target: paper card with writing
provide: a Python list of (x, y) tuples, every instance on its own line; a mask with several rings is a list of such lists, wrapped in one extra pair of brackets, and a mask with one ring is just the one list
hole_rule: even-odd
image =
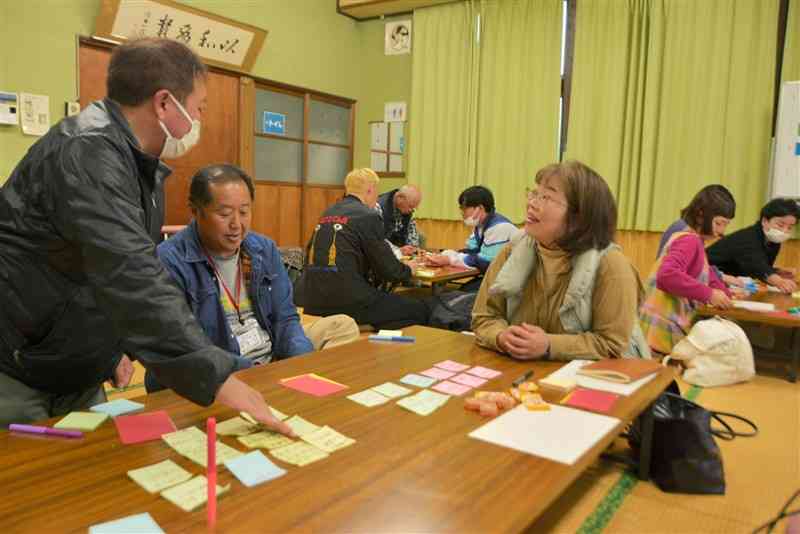
[(389, 398), (369, 389), (347, 396), (347, 398), (357, 403), (367, 407), (373, 407), (388, 402)]
[(308, 421), (297, 415), (295, 415), (284, 422), (299, 436), (318, 430), (320, 427)]
[(450, 378), (450, 381), (454, 382), (471, 387), (479, 387), (485, 383), (488, 379), (481, 378), (469, 374), (463, 373)]
[(423, 416), (427, 416), (444, 404), (449, 400), (450, 396), (437, 393), (427, 390), (422, 390), (416, 394), (397, 401), (398, 405), (408, 410)]
[(296, 442), (291, 445), (269, 451), (276, 458), (290, 464), (300, 466), (304, 466), (316, 461), (326, 458), (330, 455), (314, 446), (304, 442)]
[(399, 397), (413, 393), (413, 390), (394, 384), (390, 382), (385, 383), (370, 389), (380, 394), (390, 398), (395, 398)]
[(471, 366), (448, 360), (446, 360), (435, 364), (433, 366), (450, 371), (459, 372), (463, 371), (469, 368)]
[(165, 461), (145, 467), (128, 471), (127, 473), (130, 478), (148, 492), (152, 494), (158, 493), (163, 490), (186, 481), (192, 478), (192, 474), (170, 460)]
[(462, 395), (471, 389), (471, 387), (447, 381), (442, 381), (431, 388), (444, 393), (458, 396)]
[(458, 373), (447, 371), (435, 367), (424, 371), (423, 370), (420, 374), (439, 380), (445, 380), (457, 374)]
[(260, 429), (261, 425), (249, 423), (243, 417), (235, 417), (217, 424), (216, 429), (217, 434), (224, 436), (242, 436), (254, 433)]
[(266, 431), (256, 433), (246, 436), (238, 437), (237, 440), (248, 448), (260, 448), (269, 450), (290, 445), (295, 441), (285, 436), (276, 432)]
[(476, 366), (466, 371), (468, 373), (482, 378), (491, 379), (501, 375), (502, 373), (499, 371), (480, 366)]
[(330, 453), (354, 444), (355, 440), (341, 434), (328, 426), (323, 426), (319, 430), (303, 435), (302, 440), (326, 452)]
[[(200, 475), (188, 481), (165, 490), (161, 492), (161, 496), (179, 507), (186, 512), (191, 512), (206, 503), (208, 483), (205, 476)], [(216, 485), (216, 493), (218, 497), (226, 492), (230, 489), (230, 484), (223, 486)]]
[(400, 382), (415, 386), (424, 388), (428, 387), (437, 381), (435, 378), (433, 378), (412, 373), (406, 375), (400, 379)]

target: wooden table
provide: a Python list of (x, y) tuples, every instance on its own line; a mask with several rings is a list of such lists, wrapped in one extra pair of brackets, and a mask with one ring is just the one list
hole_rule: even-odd
[(775, 305), (776, 312), (760, 312), (737, 308), (725, 310), (709, 306), (698, 307), (698, 315), (704, 317), (720, 316), (730, 320), (748, 322), (764, 325), (791, 329), (792, 345), (792, 361), (788, 376), (789, 381), (796, 382), (800, 365), (800, 316), (791, 315), (786, 311), (790, 308), (800, 306), (800, 299), (795, 299), (791, 295), (763, 290), (749, 296), (746, 300), (771, 303)]
[(477, 276), (481, 273), (477, 268), (468, 268), (452, 266), (438, 267), (421, 266), (418, 268), (435, 272), (434, 276), (422, 276), (415, 274), (412, 279), (422, 282), (427, 282), (431, 284), (432, 293), (435, 295), (439, 293), (440, 289), (449, 282)]
[[(416, 344), (400, 344), (362, 341), (244, 371), (239, 376), (262, 392), (269, 403), (286, 413), (300, 415), (316, 424), (329, 425), (358, 442), (302, 469), (275, 462), (289, 470), (285, 476), (254, 488), (245, 488), (223, 467), (219, 472), (219, 484), (233, 483), (231, 490), (218, 501), (218, 532), (281, 532), (291, 530), (365, 532), (498, 532), (524, 530), (585, 470), (636, 415), (645, 410), (674, 377), (673, 369), (666, 368), (633, 396), (619, 399), (612, 415), (623, 421), (574, 465), (564, 465), (466, 437), (487, 420), (463, 408), (463, 400), (455, 397), (430, 416), (421, 417), (390, 403), (369, 409), (344, 398), (348, 394), (391, 380), (397, 382), (405, 373), (423, 370), (444, 359), (495, 368), (504, 374), (486, 384), (488, 390), (505, 388), (523, 372), (534, 367), (539, 378), (559, 367), (560, 363), (522, 363), (475, 346), (473, 336), (415, 326), (404, 332), (417, 338)], [(188, 514), (162, 498), (147, 493), (125, 476), (128, 470), (170, 459), (197, 475), (204, 469), (177, 455), (160, 440), (136, 445), (121, 445), (113, 423), (108, 422), (82, 439), (44, 438), (0, 431), (0, 482), (7, 496), (0, 500), (1, 532), (86, 532), (87, 526), (147, 511), (166, 532), (206, 532), (205, 507)], [(140, 399), (148, 410), (167, 409), (179, 429), (201, 424), (211, 415), (222, 421), (237, 414), (224, 407), (199, 408), (166, 390)], [(348, 391), (319, 399), (278, 386), (277, 379), (311, 371), (351, 386)], [(226, 444), (245, 450), (234, 438), (224, 437)]]

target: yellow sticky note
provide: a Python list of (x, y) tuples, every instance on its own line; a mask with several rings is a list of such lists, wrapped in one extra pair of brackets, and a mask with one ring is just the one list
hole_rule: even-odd
[[(205, 476), (200, 475), (188, 481), (165, 490), (161, 492), (161, 496), (168, 500), (182, 509), (187, 512), (191, 512), (206, 503), (207, 497), (207, 490), (208, 484)], [(230, 483), (226, 486), (216, 486), (216, 493), (218, 497), (230, 489)]]
[(69, 414), (52, 426), (55, 428), (86, 431), (93, 431), (105, 421), (110, 416), (106, 413), (88, 412), (75, 411)]
[(303, 466), (327, 457), (329, 454), (321, 450), (314, 446), (304, 442), (296, 442), (290, 445), (269, 451), (274, 457), (287, 463), (299, 466)]
[(324, 451), (330, 453), (354, 444), (355, 440), (341, 434), (328, 426), (324, 426), (315, 431), (303, 435), (300, 439)]
[(186, 481), (192, 478), (192, 474), (170, 460), (165, 461), (145, 467), (128, 471), (127, 473), (130, 478), (151, 494), (157, 493), (163, 490)]
[(318, 426), (313, 424), (299, 416), (295, 415), (284, 422), (299, 436), (318, 430), (319, 428)]
[(223, 421), (217, 424), (216, 429), (217, 434), (225, 436), (242, 436), (254, 433), (260, 429), (260, 425), (251, 423), (240, 417), (234, 417), (234, 418)]
[(286, 436), (273, 432), (264, 431), (237, 438), (238, 441), (249, 448), (260, 448), (270, 450), (293, 444), (295, 442)]

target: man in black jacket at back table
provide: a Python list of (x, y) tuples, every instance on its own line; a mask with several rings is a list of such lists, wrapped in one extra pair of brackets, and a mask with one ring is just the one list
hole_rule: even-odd
[(386, 239), (395, 246), (401, 249), (402, 254), (407, 255), (413, 254), (415, 250), (421, 246), (421, 238), (413, 218), (414, 210), (421, 204), (422, 194), (418, 187), (411, 184), (407, 184), (398, 189), (391, 190), (378, 196), (377, 207), (382, 217)]
[(133, 369), (124, 352), (139, 360), (162, 384), (201, 406), (217, 401), (239, 411), (247, 411), (262, 422), (288, 435), (292, 431), (274, 418), (260, 394), (232, 375), (237, 369), (235, 357), (212, 344), (187, 307), (183, 293), (175, 286), (154, 253), (163, 218), (163, 181), (172, 170), (159, 160), (180, 157), (199, 140), (201, 117), (206, 104), (206, 68), (190, 49), (174, 40), (144, 39), (117, 46), (110, 59), (106, 99), (91, 104), (77, 116), (63, 120), (32, 146), (0, 191), (0, 427), (57, 416), (105, 401), (102, 383), (109, 378), (124, 386)]
[(406, 282), (412, 277), (412, 269), (397, 260), (385, 239), (383, 223), (375, 208), (379, 178), (370, 168), (352, 170), (345, 179), (346, 197), (326, 210), (320, 219), (309, 245), (309, 253), (303, 279), (304, 311), (309, 314), (326, 316), (340, 313), (348, 315), (359, 324), (368, 324), (378, 328), (401, 328), (412, 325), (428, 323), (429, 309), (423, 301), (380, 291), (376, 285), (382, 282)]

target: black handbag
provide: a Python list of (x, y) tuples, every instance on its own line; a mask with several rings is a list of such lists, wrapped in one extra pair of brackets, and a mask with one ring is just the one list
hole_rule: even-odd
[[(710, 411), (681, 396), (677, 383), (673, 381), (664, 393), (659, 396), (652, 406), (653, 422), (652, 446), (650, 458), (650, 476), (662, 491), (676, 493), (701, 494), (725, 494), (725, 481), (722, 456), (714, 437), (730, 441), (738, 436), (743, 437), (756, 436), (758, 429), (754, 422), (732, 413)], [(628, 433), (628, 442), (635, 453), (640, 453), (644, 420), (641, 414), (633, 423)], [(752, 432), (735, 432), (723, 418), (731, 418), (741, 421), (752, 428)], [(721, 428), (712, 428), (712, 419), (720, 424)]]

